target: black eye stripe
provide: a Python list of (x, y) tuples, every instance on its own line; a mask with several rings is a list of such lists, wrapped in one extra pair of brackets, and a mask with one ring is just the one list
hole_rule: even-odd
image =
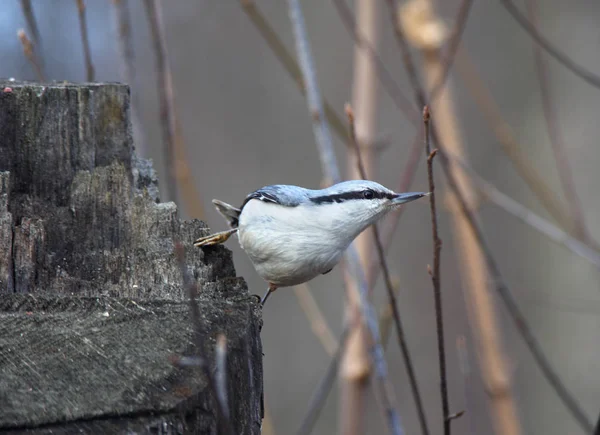
[(365, 190), (358, 190), (360, 191), (343, 192), (345, 193), (326, 195), (309, 199), (315, 204), (336, 203), (340, 203), (349, 200), (363, 200), (367, 201), (373, 199), (392, 199), (396, 196), (390, 193), (371, 190), (373, 194), (373, 197), (369, 199), (365, 199)]

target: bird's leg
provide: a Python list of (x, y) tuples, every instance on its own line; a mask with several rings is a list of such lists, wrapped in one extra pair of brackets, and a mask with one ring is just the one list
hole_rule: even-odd
[(239, 229), (236, 228), (225, 231), (223, 231), (206, 236), (198, 239), (194, 242), (194, 246), (199, 247), (207, 246), (211, 246), (224, 243), (229, 239), (231, 235), (235, 233)]
[(277, 286), (271, 283), (269, 283), (269, 287), (267, 291), (263, 297), (261, 301), (261, 305), (263, 308), (266, 301), (272, 292), (273, 293), (277, 288)]

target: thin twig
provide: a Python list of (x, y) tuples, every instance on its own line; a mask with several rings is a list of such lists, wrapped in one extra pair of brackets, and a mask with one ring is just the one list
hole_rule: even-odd
[(301, 423), (300, 427), (296, 433), (298, 435), (307, 435), (311, 433), (315, 423), (331, 390), (337, 374), (339, 365), (341, 358), (344, 353), (349, 333), (352, 328), (352, 324), (350, 322), (346, 324), (338, 341), (338, 346), (331, 359), (328, 367), (324, 376), (315, 390), (309, 402), (309, 405)]
[(162, 22), (161, 3), (159, 0), (144, 0), (147, 15), (151, 32), (156, 63), (162, 132), (163, 140), (163, 154), (165, 161), (167, 172), (167, 183), (168, 200), (177, 202), (178, 198), (178, 188), (175, 167), (174, 154), (176, 127), (174, 94), (171, 71), (168, 61), (166, 39)]
[(529, 160), (527, 154), (521, 150), (526, 148), (518, 143), (510, 126), (503, 118), (497, 105), (494, 101), (492, 94), (486, 86), (464, 50), (459, 50), (457, 68), (466, 86), (501, 145), (501, 149), (511, 161), (518, 173), (551, 216), (564, 228), (572, 233), (574, 228), (569, 213), (557, 198), (556, 193), (546, 183)]
[(297, 298), (301, 308), (309, 322), (312, 330), (315, 335), (319, 340), (329, 356), (333, 356), (338, 345), (337, 341), (334, 336), (325, 318), (315, 300), (307, 284), (301, 284), (294, 287), (294, 292)]
[(318, 83), (311, 53), (305, 27), (304, 18), (298, 0), (288, 0), (289, 11), (300, 68), (305, 81), (306, 91), (306, 99), (308, 106), (309, 113), (312, 119), (313, 131), (318, 149), (323, 173), (324, 173), (328, 183), (333, 184), (338, 183), (341, 179), (337, 164), (337, 160), (334, 151), (332, 139), (329, 131), (329, 127), (324, 112), (321, 94)]
[[(591, 432), (592, 425), (575, 399), (567, 389), (558, 375), (550, 364), (539, 344), (502, 276), (473, 211), (469, 207), (466, 199), (466, 195), (459, 187), (453, 172), (450, 167), (451, 163), (444, 153), (445, 148), (440, 139), (434, 123), (431, 122), (431, 133), (433, 142), (437, 144), (440, 151), (442, 166), (450, 188), (454, 195), (465, 219), (481, 251), (490, 274), (493, 285), (507, 309), (511, 318), (530, 351), (543, 374), (557, 395), (581, 427), (588, 432)], [(417, 102), (425, 106), (425, 94), (415, 73), (413, 77)], [(410, 52), (403, 50), (407, 71), (415, 71)], [(408, 48), (406, 41), (401, 41), (403, 37), (401, 30), (395, 32), (402, 47)], [(394, 28), (399, 28), (394, 19)]]
[(192, 320), (193, 328), (194, 340), (197, 352), (198, 364), (206, 379), (210, 391), (216, 403), (217, 417), (220, 434), (221, 433), (233, 434), (233, 430), (227, 414), (219, 397), (218, 387), (217, 383), (212, 375), (208, 362), (203, 356), (206, 349), (205, 342), (206, 332), (203, 324), (202, 326), (200, 312), (196, 300), (198, 296), (198, 289), (197, 284), (190, 274), (185, 259), (185, 249), (180, 242), (175, 242), (175, 254), (182, 274), (184, 286), (187, 291), (190, 307), (190, 316)]
[(475, 182), (473, 186), (489, 199), (488, 200), (501, 209), (517, 218), (535, 230), (544, 235), (554, 242), (563, 246), (576, 255), (580, 256), (596, 267), (600, 269), (600, 253), (594, 248), (576, 239), (563, 230), (546, 219), (540, 216), (502, 192), (489, 182), (484, 179), (463, 159), (445, 150), (445, 156), (450, 159), (453, 163), (459, 165)]
[[(560, 377), (551, 365), (518, 305), (510, 289), (505, 282), (490, 248), (485, 239), (481, 228), (475, 216), (466, 204), (463, 192), (460, 191), (453, 174), (449, 169), (450, 159), (441, 152), (444, 171), (450, 187), (458, 200), (462, 213), (465, 218), (483, 253), (485, 261), (489, 270), (495, 291), (498, 293), (519, 333), (525, 342), (540, 370), (561, 401), (566, 407), (582, 429), (589, 433), (592, 429), (592, 424), (574, 397), (566, 387)], [(436, 141), (442, 150), (441, 143)]]
[(393, 76), (387, 69), (384, 63), (374, 47), (361, 35), (356, 32), (356, 22), (351, 11), (344, 0), (333, 0), (334, 5), (346, 29), (356, 44), (365, 50), (371, 57), (374, 63), (377, 74), (383, 87), (397, 108), (415, 125), (417, 120), (416, 114), (414, 108), (399, 86), (393, 78)]
[(33, 67), (40, 82), (46, 82), (45, 77), (41, 65), (37, 56), (34, 51), (34, 48), (32, 43), (27, 36), (23, 29), (18, 29), (17, 35), (22, 45), (24, 54)]
[(230, 416), (228, 399), (227, 388), (227, 340), (224, 334), (219, 334), (217, 337), (215, 353), (216, 365), (216, 384), (218, 396), (225, 418), (229, 420)]
[[(340, 180), (331, 138), (323, 114), (322, 101), (317, 84), (314, 68), (299, 0), (288, 0), (289, 11), (300, 65), (307, 88), (307, 97), (310, 114), (313, 118), (313, 127), (325, 178), (335, 183)], [(360, 299), (362, 318), (372, 337), (371, 351), (375, 369), (375, 378), (388, 422), (388, 426), (393, 434), (402, 434), (400, 418), (392, 403), (391, 391), (387, 374), (387, 366), (380, 340), (379, 328), (376, 313), (368, 298), (368, 286), (356, 249), (352, 243), (346, 253), (346, 258), (350, 267), (348, 268), (354, 275)]]
[[(533, 42), (536, 70), (541, 93), (543, 111), (549, 138), (555, 161), (559, 178), (573, 219), (575, 234), (580, 240), (589, 241), (589, 233), (586, 227), (582, 205), (575, 186), (573, 175), (570, 166), (563, 135), (560, 126), (559, 120), (553, 103), (552, 94), (550, 87), (550, 72), (542, 52), (540, 45)], [(531, 24), (535, 28), (537, 28), (537, 4), (536, 0), (528, 0), (526, 4)]]
[(140, 122), (140, 104), (137, 89), (137, 79), (135, 65), (135, 54), (132, 33), (131, 18), (129, 9), (128, 0), (112, 0), (114, 7), (117, 39), (122, 68), (122, 80), (129, 85), (130, 89), (131, 107), (131, 120), (135, 147), (136, 153), (140, 156), (147, 157), (148, 153), (148, 147), (144, 131), (141, 127)]
[(433, 285), (436, 317), (436, 325), (440, 378), (440, 391), (441, 395), (444, 435), (451, 435), (450, 417), (446, 372), (446, 362), (444, 338), (443, 309), (441, 295), (441, 279), (440, 275), (441, 253), (442, 242), (439, 237), (438, 230), (435, 187), (433, 173), (433, 161), (437, 151), (431, 150), (430, 141), (430, 114), (429, 107), (425, 106), (423, 112), (423, 118), (425, 130), (425, 151), (427, 156), (427, 170), (430, 195), (430, 207), (433, 247), (433, 267), (429, 271)]
[(467, 416), (469, 431), (469, 435), (475, 435), (476, 432), (474, 428), (472, 412), (474, 408), (474, 403), (471, 392), (471, 371), (469, 362), (469, 358), (466, 341), (466, 338), (463, 334), (456, 338), (456, 346), (458, 359), (458, 363), (462, 377), (465, 406), (466, 410), (465, 413)]
[(552, 57), (570, 71), (594, 87), (600, 88), (600, 76), (588, 70), (577, 63), (553, 44), (537, 30), (535, 26), (529, 21), (525, 15), (521, 13), (512, 0), (500, 0), (500, 2), (522, 29)]
[[(385, 257), (384, 249), (379, 234), (378, 228), (375, 224), (371, 226), (374, 234), (374, 240), (380, 265), (383, 275), (386, 289), (388, 294), (389, 306), (391, 308), (399, 346), (401, 351), (416, 409), (422, 433), (429, 434), (429, 430), (421, 397), (413, 364), (400, 315), (392, 281)], [(357, 164), (359, 172), (363, 179), (368, 179), (363, 163), (360, 149), (356, 141), (356, 137), (354, 125), (354, 117), (351, 107), (347, 104), (346, 111), (349, 122), (351, 142), (354, 148), (354, 152), (357, 158)]]
[(95, 72), (91, 57), (91, 53), (88, 36), (88, 31), (86, 19), (86, 8), (84, 0), (76, 0), (78, 11), (80, 30), (82, 42), (85, 61), (86, 73), (86, 82), (93, 82), (95, 79)]
[[(23, 11), (24, 16), (26, 20), (27, 26), (28, 31), (32, 38), (36, 51), (40, 52), (39, 51), (41, 46), (41, 39), (32, 5), (31, 0), (21, 0), (21, 7)], [(41, 64), (41, 56), (37, 56), (39, 57)]]
[(434, 101), (445, 84), (456, 55), (459, 46), (461, 41), (462, 35), (465, 29), (469, 13), (474, 0), (462, 0), (460, 5), (452, 34), (449, 41), (447, 50), (440, 75), (436, 83), (429, 93), (431, 102)]

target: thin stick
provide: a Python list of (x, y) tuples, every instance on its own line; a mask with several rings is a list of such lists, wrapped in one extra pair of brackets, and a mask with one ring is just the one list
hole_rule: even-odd
[(433, 285), (436, 317), (436, 326), (438, 345), (438, 352), (440, 376), (440, 387), (444, 433), (446, 435), (450, 435), (451, 429), (449, 415), (449, 409), (448, 394), (446, 372), (446, 362), (444, 338), (443, 309), (441, 295), (441, 279), (440, 274), (441, 252), (442, 242), (439, 237), (437, 219), (435, 187), (433, 173), (433, 161), (436, 154), (436, 150), (431, 151), (430, 140), (430, 114), (429, 107), (425, 106), (423, 112), (423, 118), (425, 129), (425, 149), (427, 157), (427, 168), (430, 197), (430, 208), (433, 244), (433, 268), (429, 267), (429, 271)]
[(208, 387), (211, 392), (216, 403), (217, 416), (219, 431), (228, 434), (233, 434), (231, 423), (223, 406), (223, 404), (219, 399), (218, 386), (210, 370), (209, 364), (203, 356), (205, 351), (205, 340), (206, 332), (204, 326), (202, 325), (200, 313), (196, 300), (198, 296), (198, 289), (196, 281), (192, 278), (188, 270), (185, 260), (185, 250), (183, 246), (180, 242), (176, 242), (174, 247), (175, 253), (183, 278), (184, 286), (187, 290), (190, 307), (190, 316), (192, 320), (194, 335), (194, 339), (197, 350), (198, 365), (202, 371), (207, 381)]
[(23, 11), (24, 16), (26, 20), (27, 26), (28, 31), (31, 36), (36, 49), (39, 50), (41, 46), (41, 41), (40, 34), (38, 28), (37, 23), (31, 2), (31, 0), (21, 0), (21, 7)]
[[(451, 195), (448, 202), (453, 220), (461, 274), (464, 283), (465, 297), (472, 330), (477, 334), (482, 375), (488, 386), (487, 390), (491, 401), (494, 426), (498, 433), (520, 434), (520, 428), (513, 395), (511, 393), (510, 384), (501, 344), (500, 334), (489, 287), (489, 279), (486, 266), (482, 252), (460, 212), (454, 195)], [(441, 65), (439, 53), (443, 40), (439, 40), (437, 46), (433, 44), (424, 44), (417, 37), (420, 33), (414, 24), (436, 28), (442, 26), (436, 17), (430, 0), (419, 0), (404, 4), (401, 13), (402, 23), (411, 31), (412, 41), (422, 49), (425, 65), (424, 70), (430, 88), (437, 82)], [(434, 107), (436, 111), (436, 122), (430, 121), (431, 131), (431, 139), (441, 148), (436, 126), (441, 124), (448, 146), (458, 154), (464, 153), (450, 89), (446, 86), (440, 90), (441, 94)], [(402, 52), (405, 65), (411, 79), (417, 104), (426, 106), (426, 97), (424, 89), (420, 84), (409, 48), (404, 33), (396, 19), (396, 11), (393, 2), (389, 1), (391, 22), (396, 28), (395, 35)], [(465, 200), (470, 207), (476, 209), (478, 200), (465, 174), (452, 166), (463, 190), (467, 196)]]
[[(582, 205), (575, 186), (573, 175), (570, 166), (563, 135), (561, 130), (559, 121), (552, 98), (550, 86), (550, 72), (542, 52), (540, 45), (533, 42), (536, 69), (542, 101), (542, 105), (548, 133), (558, 173), (569, 209), (573, 218), (575, 234), (579, 239), (589, 241), (589, 233), (586, 227)], [(536, 0), (529, 0), (526, 2), (529, 18), (532, 26), (537, 29), (537, 4)]]
[(121, 63), (121, 74), (122, 80), (130, 86), (131, 94), (131, 112), (132, 126), (135, 148), (138, 155), (147, 157), (147, 144), (143, 130), (140, 126), (139, 116), (140, 106), (137, 89), (137, 79), (135, 65), (135, 55), (132, 34), (131, 18), (129, 9), (128, 0), (112, 0), (114, 7), (114, 16), (116, 27), (116, 33)]
[[(429, 430), (413, 364), (400, 315), (393, 285), (385, 257), (384, 249), (382, 244), (377, 225), (372, 225), (375, 243), (381, 270), (382, 270), (385, 284), (388, 295), (389, 305), (391, 309), (397, 336), (399, 347), (400, 347), (411, 390), (416, 408), (421, 430), (423, 434), (429, 434)], [(354, 151), (357, 157), (357, 164), (360, 175), (364, 179), (368, 179), (363, 163), (361, 155), (361, 151), (356, 141), (356, 137), (354, 125), (354, 117), (351, 107), (347, 105), (346, 110), (349, 122), (351, 141), (354, 147)]]
[(505, 282), (477, 220), (465, 201), (464, 194), (460, 190), (452, 173), (449, 169), (451, 161), (441, 152), (443, 167), (448, 182), (458, 201), (461, 210), (484, 256), (495, 290), (499, 295), (505, 306), (519, 333), (525, 342), (540, 370), (561, 401), (569, 411), (581, 428), (588, 433), (592, 431), (592, 424), (576, 400), (565, 386), (560, 377), (551, 365), (520, 309), (512, 293)]
[(588, 70), (577, 63), (549, 41), (546, 37), (541, 34), (525, 15), (521, 13), (512, 0), (500, 0), (500, 2), (522, 29), (553, 58), (574, 74), (594, 87), (600, 88), (600, 76)]
[[(438, 144), (443, 169), (454, 197), (474, 240), (479, 251), (485, 263), (485, 267), (489, 272), (495, 290), (499, 295), (516, 327), (526, 344), (542, 373), (559, 398), (570, 412), (579, 425), (587, 432), (591, 432), (592, 425), (575, 399), (567, 389), (558, 375), (550, 364), (519, 308), (509, 288), (506, 284), (502, 276), (473, 211), (471, 202), (472, 194), (467, 194), (460, 188), (449, 158), (444, 153), (445, 148), (441, 142), (434, 123), (431, 123), (431, 134), (434, 143)], [(415, 94), (420, 103), (425, 101), (424, 92), (416, 75)], [(409, 51), (403, 59), (413, 66), (407, 66), (407, 70), (415, 70)], [(490, 365), (494, 364), (499, 370), (498, 361), (490, 361)], [(466, 185), (460, 172), (461, 178), (461, 185)], [(506, 390), (500, 393), (507, 398)], [(499, 361), (502, 356), (498, 353), (496, 357)], [(403, 38), (401, 31), (395, 33)], [(394, 19), (393, 23), (395, 27), (399, 27)], [(518, 425), (511, 432), (516, 432)], [(507, 422), (505, 417), (503, 423)], [(474, 256), (473, 263), (476, 261)]]
[[(314, 122), (313, 127), (325, 178), (333, 182), (339, 181), (339, 171), (337, 167), (332, 141), (323, 115), (322, 102), (316, 82), (316, 78), (299, 0), (288, 0), (289, 12), (292, 25), (301, 68), (307, 88), (307, 95), (309, 110)], [(401, 434), (402, 432), (399, 415), (392, 405), (391, 390), (387, 376), (387, 366), (380, 340), (379, 328), (376, 313), (368, 298), (368, 287), (355, 246), (351, 244), (346, 253), (346, 258), (350, 267), (348, 268), (354, 275), (360, 299), (362, 318), (369, 331), (372, 338), (371, 351), (375, 369), (375, 378), (388, 422), (388, 427), (393, 434)]]
[(352, 324), (350, 322), (346, 324), (338, 341), (338, 346), (331, 359), (328, 367), (324, 376), (315, 390), (310, 400), (309, 405), (301, 423), (300, 427), (296, 433), (298, 435), (307, 435), (311, 433), (315, 423), (331, 390), (337, 374), (340, 361), (346, 346), (349, 333), (352, 328)]
[(451, 68), (452, 66), (465, 29), (469, 13), (474, 0), (462, 0), (455, 21), (455, 25), (450, 39), (440, 75), (438, 80), (429, 93), (430, 97), (430, 101), (434, 101), (445, 84)]
[(569, 213), (557, 198), (555, 193), (544, 181), (523, 151), (524, 147), (518, 143), (510, 126), (502, 117), (500, 111), (489, 90), (485, 85), (468, 56), (463, 50), (459, 50), (457, 68), (466, 86), (501, 145), (501, 149), (511, 161), (518, 173), (551, 216), (564, 228), (572, 233), (574, 227)]
[[(379, 87), (375, 72), (376, 66), (364, 46), (355, 43), (352, 85), (352, 101), (357, 110), (357, 127), (353, 121), (350, 133), (352, 146), (347, 148), (347, 170), (348, 178), (353, 179), (359, 178), (366, 179), (373, 176), (379, 152), (374, 146), (377, 129)], [(348, 345), (341, 364), (340, 374), (339, 431), (345, 435), (360, 435), (366, 432), (368, 380), (371, 370), (367, 343), (365, 339), (367, 335), (364, 324), (359, 323), (351, 333)], [(371, 46), (376, 47), (379, 41), (380, 17), (379, 2), (370, 0), (356, 0), (355, 7), (357, 16), (356, 30)], [(365, 231), (358, 235), (354, 242), (363, 269), (373, 255), (373, 238), (371, 232)], [(347, 280), (346, 316), (353, 316), (360, 312), (360, 303), (354, 280)], [(357, 169), (357, 157), (361, 158), (361, 164), (362, 173)], [(354, 151), (354, 147), (361, 147), (362, 152), (358, 156)]]
[(86, 8), (84, 0), (76, 0), (78, 12), (83, 49), (85, 61), (86, 73), (86, 82), (93, 82), (95, 79), (95, 72), (91, 57), (91, 53), (88, 36), (88, 32), (86, 18)]
[(574, 254), (583, 258), (595, 267), (600, 269), (600, 252), (569, 235), (569, 234), (551, 222), (530, 210), (499, 190), (475, 172), (472, 166), (468, 164), (465, 160), (445, 150), (444, 155), (455, 164), (459, 165), (471, 178), (474, 182), (474, 187), (480, 191), (488, 200), (501, 209), (510, 214), (540, 233), (544, 235), (554, 242), (563, 246), (569, 250)]
[(312, 119), (313, 131), (318, 149), (321, 162), (322, 170), (329, 184), (334, 184), (341, 181), (328, 124), (324, 112), (321, 94), (318, 83), (311, 53), (305, 27), (304, 18), (298, 0), (288, 0), (289, 13), (293, 31), (295, 44), (301, 71), (304, 78), (306, 89), (306, 97), (309, 113)]
[(144, 0), (147, 15), (151, 32), (155, 56), (157, 74), (161, 121), (163, 141), (163, 154), (167, 169), (167, 186), (168, 200), (177, 202), (178, 198), (178, 190), (175, 167), (174, 156), (174, 145), (176, 128), (175, 109), (172, 78), (167, 56), (167, 51), (166, 40), (162, 21), (161, 6), (160, 0)]
[(294, 292), (297, 298), (301, 308), (310, 324), (312, 331), (319, 340), (329, 356), (333, 356), (338, 346), (337, 341), (332, 332), (325, 318), (315, 300), (307, 284), (301, 284), (294, 287)]
[(227, 389), (227, 340), (224, 334), (218, 334), (217, 339), (215, 352), (216, 366), (216, 384), (218, 396), (218, 400), (220, 401), (223, 412), (226, 419), (230, 418)]
[(36, 74), (40, 82), (46, 82), (45, 77), (39, 60), (34, 51), (34, 48), (32, 43), (27, 36), (23, 29), (18, 29), (17, 35), (22, 45), (24, 54), (33, 67)]
[[(253, 0), (240, 0), (241, 5), (245, 13), (281, 64), (295, 82), (303, 95), (306, 95), (306, 90), (301, 71), (296, 61), (292, 55), (287, 49), (281, 39), (274, 30), (267, 20), (265, 16), (258, 8)], [(328, 122), (336, 134), (345, 144), (349, 139), (344, 123), (326, 99), (324, 97), (324, 111)]]

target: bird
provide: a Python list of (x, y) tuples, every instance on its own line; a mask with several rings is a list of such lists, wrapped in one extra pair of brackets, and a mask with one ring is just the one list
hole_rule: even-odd
[(217, 210), (227, 221), (230, 229), (199, 238), (193, 244), (197, 247), (207, 247), (224, 243), (236, 232), (241, 247), (249, 257), (258, 275), (268, 282), (268, 289), (261, 301), (262, 307), (270, 295), (278, 288), (292, 286), (307, 282), (320, 275), (328, 273), (336, 266), (351, 243), (363, 230), (403, 204), (430, 195), (424, 192), (397, 193), (371, 180), (351, 180), (338, 183), (324, 189), (314, 190), (292, 185), (268, 185), (248, 194), (239, 209), (218, 199), (211, 200)]

